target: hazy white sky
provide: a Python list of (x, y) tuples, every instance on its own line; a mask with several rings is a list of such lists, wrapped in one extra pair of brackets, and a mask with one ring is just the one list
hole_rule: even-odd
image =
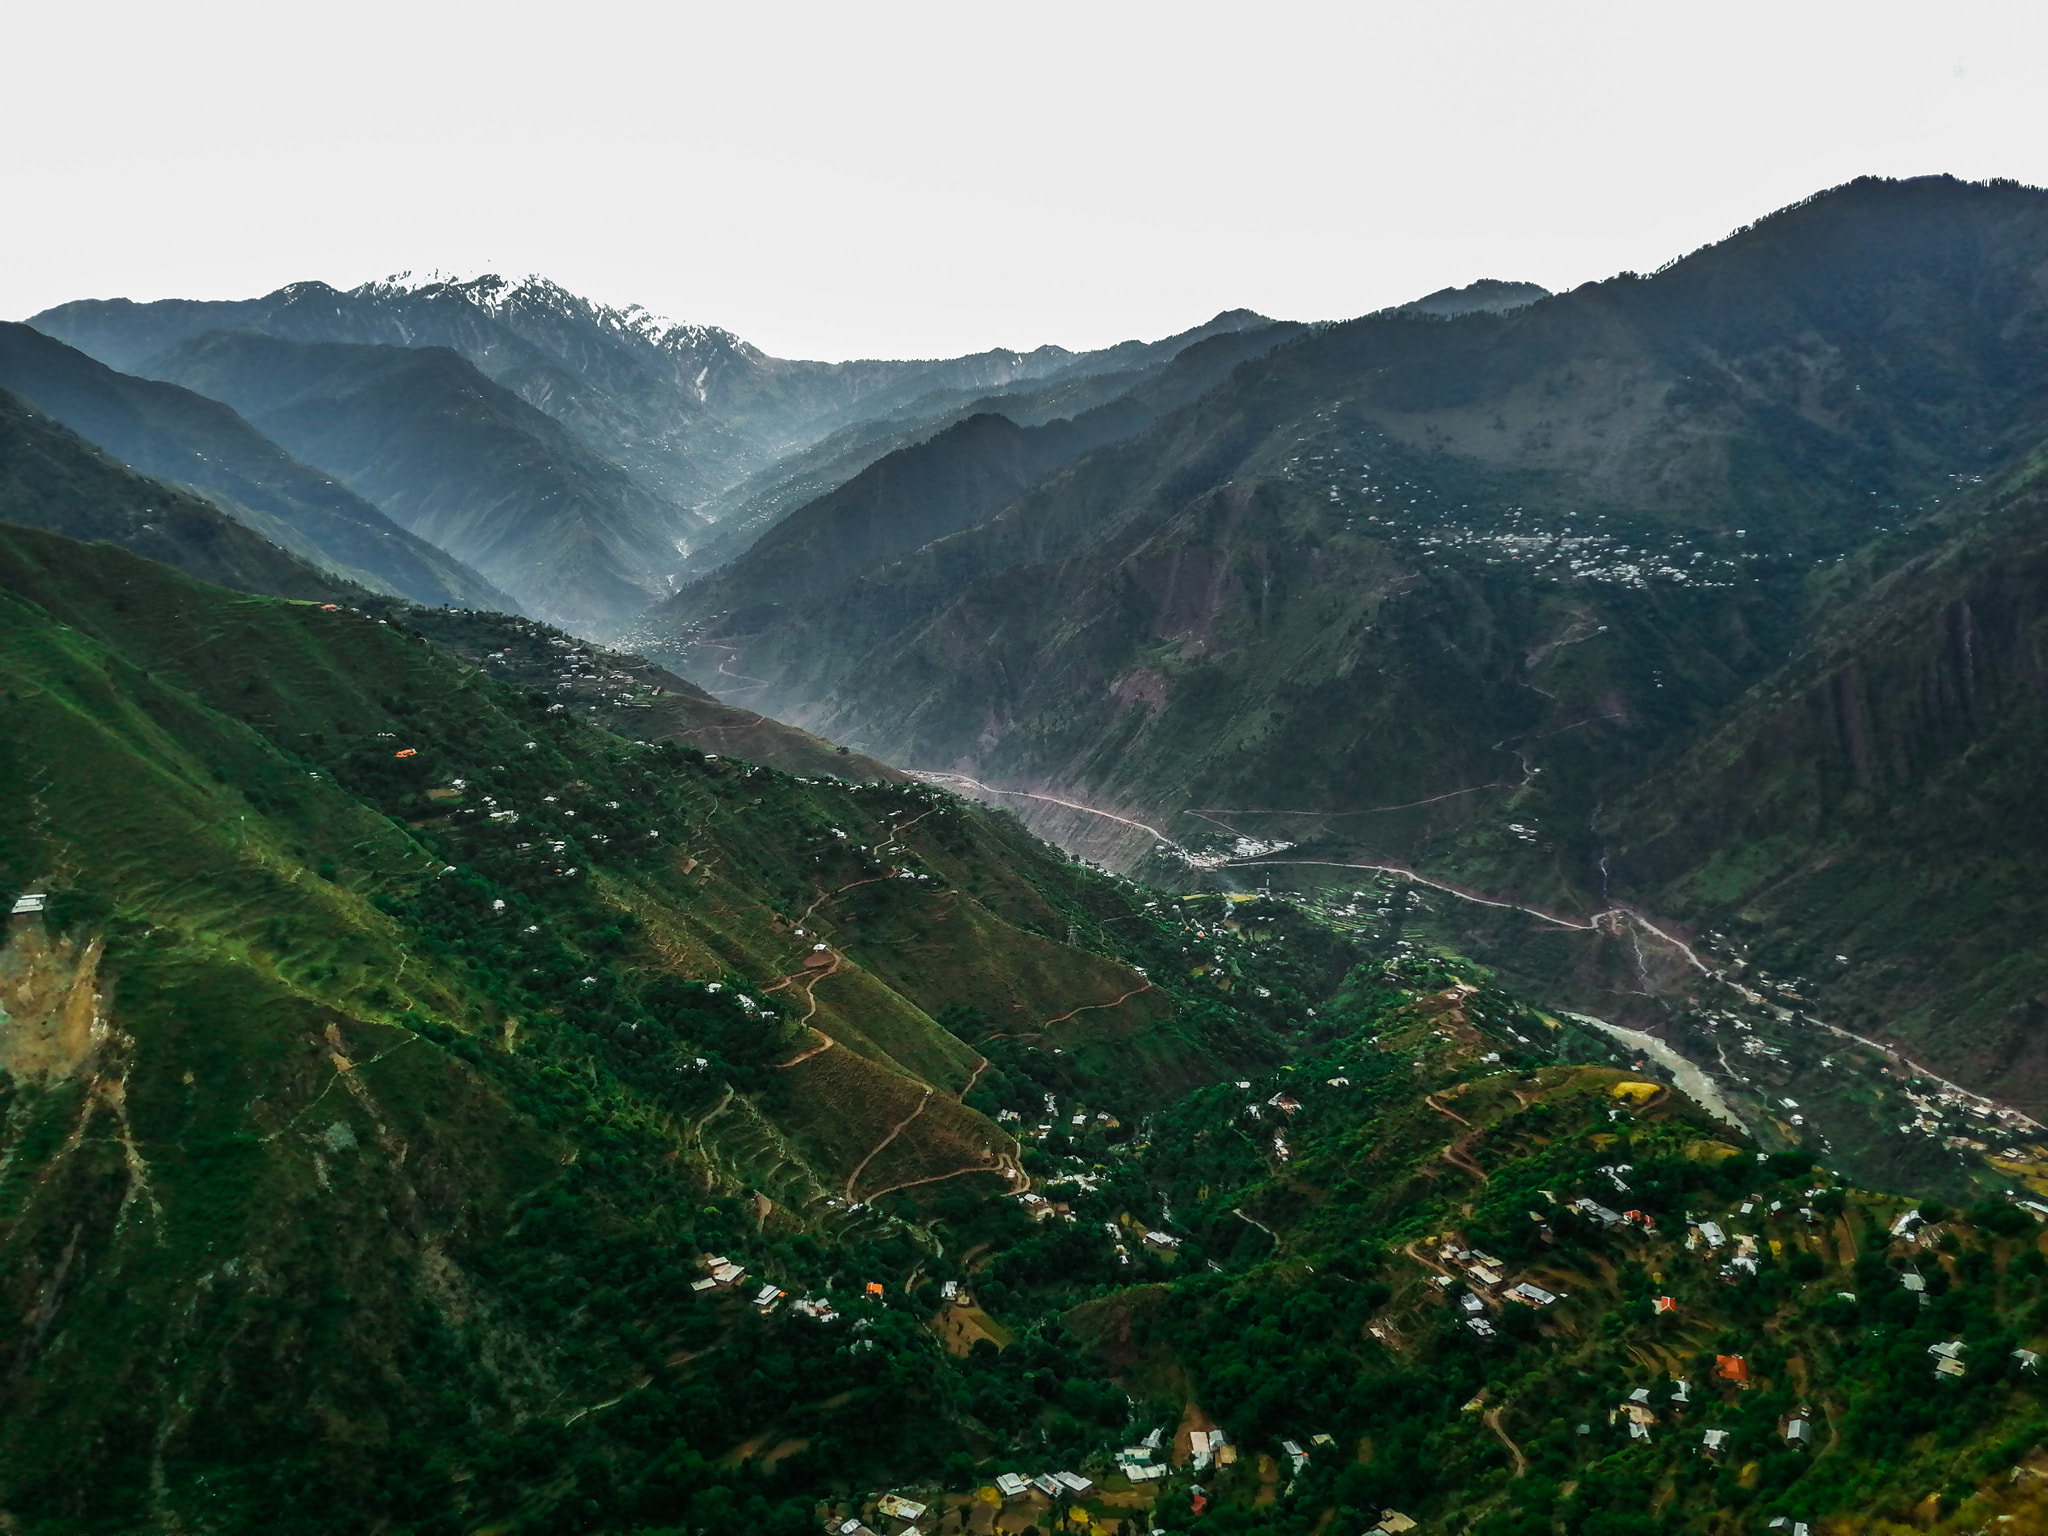
[(0, 317), (83, 296), (245, 296), (305, 277), (346, 285), (404, 268), (542, 272), (590, 296), (727, 327), (781, 356), (934, 355), (1053, 341), (1076, 347), (1174, 331), (1229, 306), (1300, 319), (1345, 317), (1485, 275), (1560, 286), (1661, 262), (1807, 193), (1861, 174), (1953, 173), (2048, 184), (2048, 5), (1957, 0), (1747, 3), (1278, 3), (788, 4), (512, 3), (67, 2), (0, 13), (0, 131), (8, 148), (0, 217)]

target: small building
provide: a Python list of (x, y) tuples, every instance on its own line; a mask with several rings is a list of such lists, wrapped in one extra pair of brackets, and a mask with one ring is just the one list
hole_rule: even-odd
[(1005, 1500), (1014, 1499), (1022, 1496), (1029, 1491), (1031, 1484), (1023, 1477), (1013, 1473), (998, 1474), (995, 1480), (995, 1486)]
[(47, 893), (35, 892), (20, 894), (13, 903), (10, 915), (14, 916), (34, 914), (44, 912), (47, 901)]
[(1901, 1276), (1901, 1284), (1906, 1291), (1917, 1294), (1924, 1294), (1926, 1290), (1926, 1283), (1925, 1278), (1916, 1272), (1908, 1271)]
[(1386, 1536), (1398, 1536), (1416, 1528), (1416, 1522), (1401, 1512), (1390, 1509), (1384, 1509), (1374, 1530)]
[(1064, 1491), (1063, 1486), (1050, 1475), (1038, 1474), (1031, 1479), (1031, 1485), (1050, 1498), (1058, 1498)]
[(1746, 1361), (1743, 1357), (1734, 1355), (1716, 1355), (1716, 1375), (1721, 1379), (1739, 1385), (1748, 1386), (1749, 1378)]
[(753, 1299), (753, 1305), (764, 1312), (771, 1310), (783, 1297), (785, 1293), (773, 1284), (768, 1284), (763, 1286)]
[(1727, 1440), (1729, 1432), (1721, 1429), (1708, 1429), (1703, 1432), (1702, 1449), (1704, 1453), (1717, 1454), (1721, 1452)]
[(2022, 1370), (2030, 1373), (2036, 1371), (2042, 1356), (2035, 1352), (2022, 1347), (2013, 1350), (2010, 1355), (2019, 1365)]
[(1669, 1296), (1659, 1296), (1652, 1299), (1652, 1304), (1653, 1315), (1672, 1314), (1676, 1312), (1677, 1306), (1675, 1299)]
[(1513, 1300), (1538, 1308), (1550, 1305), (1559, 1299), (1559, 1294), (1551, 1292), (1542, 1287), (1529, 1282), (1520, 1282), (1506, 1292), (1506, 1299)]
[(1073, 1495), (1082, 1496), (1086, 1495), (1094, 1490), (1095, 1484), (1089, 1479), (1081, 1475), (1068, 1471), (1058, 1471), (1052, 1476)]
[(707, 1276), (690, 1283), (690, 1289), (694, 1292), (701, 1292), (714, 1289), (719, 1283), (715, 1277)]
[(1784, 1437), (1788, 1444), (1803, 1445), (1810, 1445), (1813, 1439), (1811, 1422), (1803, 1416), (1796, 1416), (1787, 1423), (1784, 1432)]
[(886, 1495), (877, 1502), (877, 1510), (882, 1516), (912, 1522), (919, 1520), (928, 1512), (926, 1505), (895, 1495)]

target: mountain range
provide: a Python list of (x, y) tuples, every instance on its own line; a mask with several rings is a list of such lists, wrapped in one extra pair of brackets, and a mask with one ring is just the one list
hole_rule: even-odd
[[(1445, 315), (1397, 310), (1296, 335), (1133, 435), (1080, 458), (991, 513), (954, 498), (965, 515), (942, 528), (907, 494), (898, 520), (931, 541), (862, 555), (840, 530), (878, 515), (840, 493), (788, 516), (764, 545), (655, 610), (635, 644), (727, 696), (894, 761), (992, 785), (1034, 825), (1096, 855), (1161, 878), (1285, 843), (1290, 860), (1404, 867), (1584, 924), (1620, 899), (1695, 931), (1753, 922), (1756, 886), (1675, 874), (1665, 853), (1634, 863), (1670, 803), (1653, 785), (1689, 781), (1711, 741), (1795, 684), (1800, 657), (1882, 629), (1873, 583), (1904, 550), (1951, 541), (2048, 432), (2043, 340), (2048, 198), (2028, 188), (1931, 180), (1853, 183), (1770, 217), (1647, 278), (1631, 274), (1506, 309)], [(2038, 1003), (2028, 968), (2005, 965), (1962, 1009), (1875, 985), (1821, 991), (1965, 1072)], [(1786, 954), (1844, 951), (1851, 914), (1812, 904), (1772, 928)], [(1967, 904), (1988, 953), (2039, 953), (2025, 910)], [(1604, 974), (1580, 996), (1597, 1011), (1663, 1017), (1625, 975)], [(1827, 813), (1808, 800), (1772, 866), (1826, 862), (1812, 835)], [(795, 563), (768, 552), (816, 546), (833, 578), (777, 607)], [(1937, 730), (1907, 755), (1916, 774), (1965, 751), (1967, 737)], [(1741, 835), (1695, 857), (1741, 869), (1758, 851)], [(1992, 835), (2020, 808), (1983, 804), (1980, 823)], [(990, 475), (1011, 449), (989, 435)], [(904, 452), (937, 458), (946, 440)]]
[[(1107, 374), (1129, 387), (1205, 336), (1266, 322), (1232, 313), (1182, 336), (1076, 354), (1054, 347), (928, 362), (805, 363), (773, 359), (722, 331), (594, 305), (543, 279), (378, 282), (347, 291), (305, 282), (250, 301), (77, 301), (32, 317), (31, 325), (117, 370), (183, 385), (232, 406), (265, 434), (417, 533), (479, 569), (526, 611), (591, 633), (613, 633), (706, 558), (690, 559), (713, 521), (742, 512), (717, 548), (733, 554), (766, 525), (762, 500), (786, 510), (791, 477), (813, 494), (832, 488), (905, 439), (931, 434), (991, 392), (1026, 381), (1064, 381), (1068, 389)], [(836, 439), (801, 465), (784, 462)]]
[(223, 303), (82, 301), (0, 329), (0, 1478), (0, 1527), (40, 1536), (145, 1531), (459, 1533), (1043, 1530), (1544, 1536), (2036, 1529), (2048, 1523), (2039, 1369), (2048, 1350), (2048, 975), (2038, 774), (2048, 721), (2048, 192), (1930, 177), (1835, 187), (1665, 267), (1558, 292), (1491, 279), (1337, 324), (1229, 312), (1163, 341), (903, 362), (804, 363), (531, 280), (411, 278)]

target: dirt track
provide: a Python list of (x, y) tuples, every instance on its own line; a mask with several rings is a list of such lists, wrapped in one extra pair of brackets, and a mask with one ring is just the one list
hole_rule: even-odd
[(1445, 1146), (1440, 1154), (1443, 1159), (1482, 1183), (1489, 1183), (1490, 1179), (1485, 1170), (1472, 1159), (1465, 1149), (1479, 1133), (1470, 1122), (1440, 1102), (1434, 1094), (1425, 1096), (1425, 1103), (1436, 1112), (1467, 1128), (1466, 1133)]

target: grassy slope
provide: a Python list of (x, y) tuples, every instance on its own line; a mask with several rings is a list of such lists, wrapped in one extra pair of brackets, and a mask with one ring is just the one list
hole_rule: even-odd
[[(921, 1250), (902, 1216), (847, 1212), (838, 1201), (925, 1179), (996, 1192), (1013, 1142), (958, 1098), (978, 1058), (936, 1015), (977, 1033), (1112, 1002), (1134, 979), (1102, 939), (1132, 900), (999, 821), (913, 786), (805, 782), (740, 762), (630, 744), (472, 672), (390, 623), (210, 589), (113, 549), (10, 529), (0, 539), (6, 667), (0, 894), (50, 888), (52, 913), (13, 921), (6, 964), (33, 984), (8, 996), (4, 1245), (12, 1383), (0, 1448), (0, 1506), (33, 1529), (129, 1529), (152, 1520), (318, 1529), (336, 1497), (442, 1525), (570, 1508), (555, 1453), (568, 1409), (642, 1392), (632, 1424), (593, 1421), (585, 1438), (618, 1510), (636, 1509), (662, 1450), (677, 1441), (719, 1454), (789, 1390), (773, 1366), (685, 1369), (691, 1353), (733, 1347), (746, 1321), (686, 1290), (703, 1248), (750, 1250), (786, 1285), (821, 1284), (849, 1263), (902, 1276)], [(1110, 1091), (1129, 1113), (1245, 1049), (1192, 1034)], [(931, 1369), (915, 1351), (846, 1373), (849, 1423), (873, 1418), (873, 1393)], [(82, 987), (101, 1025), (65, 1038), (49, 998)], [(819, 1037), (797, 1027), (806, 991), (835, 1045), (792, 1069), (774, 1067)], [(833, 975), (776, 989), (823, 940), (838, 953)], [(1077, 1042), (1119, 1024), (1113, 1009), (1062, 1025)], [(708, 1496), (731, 1481), (707, 1470), (673, 1476)], [(516, 827), (488, 823), (492, 803), (519, 810)]]
[[(1768, 1223), (1785, 1250), (1732, 1290), (1674, 1246), (1680, 1215), (1807, 1187), (1805, 1159), (1759, 1167), (1669, 1096), (1633, 1111), (1532, 1011), (1490, 987), (1461, 996), (1442, 961), (1368, 968), (1332, 1003), (1346, 947), (1276, 905), (1170, 911), (1063, 862), (1009, 824), (912, 785), (820, 783), (612, 737), (366, 616), (220, 593), (107, 549), (12, 531), (0, 543), (5, 669), (0, 894), (48, 886), (53, 911), (9, 926), (0, 1224), (12, 1376), (0, 1439), (0, 1504), (24, 1531), (328, 1529), (338, 1503), (404, 1530), (814, 1529), (813, 1499), (921, 1477), (962, 1492), (965, 1466), (1080, 1464), (1196, 1401), (1257, 1455), (1278, 1435), (1331, 1432), (1345, 1448), (1266, 1504), (1252, 1470), (1207, 1479), (1222, 1529), (1355, 1531), (1383, 1503), (1507, 1531), (1633, 1530), (1647, 1488), (1660, 1530), (1706, 1530), (1735, 1509), (1865, 1517), (2003, 1476), (2041, 1419), (2003, 1352), (2041, 1326), (2039, 1244), (2003, 1210), (1917, 1261), (1939, 1297), (1905, 1313), (1862, 1212), (1886, 1221), (1901, 1203), (1845, 1192), (1839, 1224)], [(1738, 1431), (1726, 1476), (1662, 1427), (1647, 1448), (1567, 1426), (1716, 1346), (1749, 1354), (1759, 1385), (1688, 1414)], [(1402, 1248), (1453, 1227), (1572, 1297), (1480, 1347)], [(986, 1113), (1037, 1118), (1053, 1092), (1060, 1126), (1020, 1160), (1078, 1220), (1031, 1225), (989, 1174), (932, 1182), (1015, 1146)], [(1546, 1247), (1523, 1210), (1604, 1187), (1596, 1166), (1619, 1160), (1665, 1235), (1615, 1242), (1553, 1213)], [(792, 1293), (827, 1290), (852, 1317), (827, 1326), (687, 1291), (702, 1251), (728, 1253)], [(925, 1323), (939, 1278), (962, 1279), (1015, 1343), (998, 1356), (943, 1357)], [(1971, 1372), (1938, 1422), (1925, 1412), (1925, 1343), (1962, 1334)], [(1124, 1216), (1186, 1236), (1183, 1258), (1115, 1261), (1099, 1223)], [(1797, 1399), (1824, 1411), (1831, 1438), (1811, 1461), (1771, 1452), (1776, 1418)], [(1285, 1089), (1300, 1099), (1285, 1163), (1243, 1107)], [(1465, 1400), (1483, 1385), (1533, 1468), (1519, 1479)], [(64, 1034), (52, 1000), (81, 981), (103, 1025)], [(793, 1068), (798, 996), (838, 1043)], [(790, 1446), (773, 1471), (718, 1460), (741, 1443)], [(1683, 1304), (1675, 1323), (1646, 1322), (1651, 1274)], [(1146, 1519), (1183, 1527), (1185, 1472)], [(840, 962), (789, 986), (818, 941)], [(2025, 1507), (1994, 1489), (1963, 1514)], [(1840, 1315), (1826, 1298), (1852, 1286), (1869, 1299)]]

